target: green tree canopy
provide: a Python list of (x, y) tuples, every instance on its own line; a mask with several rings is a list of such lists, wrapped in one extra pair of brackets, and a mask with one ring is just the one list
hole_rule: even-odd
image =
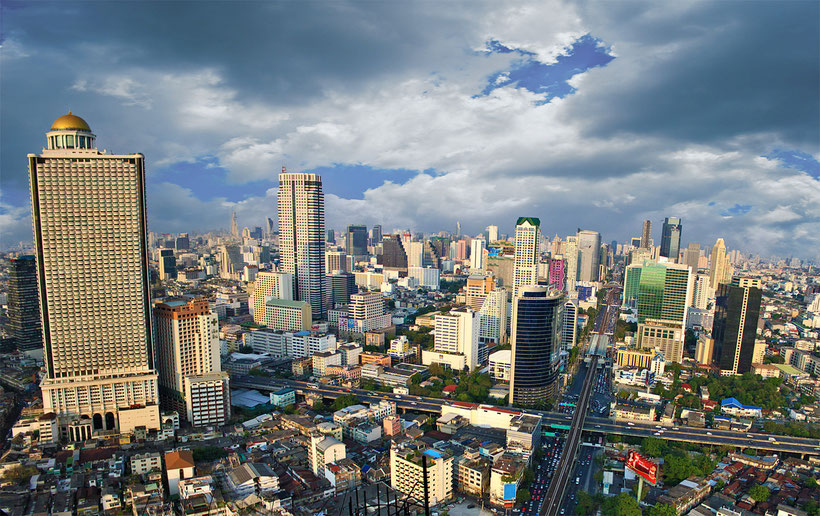
[(359, 399), (355, 396), (351, 394), (346, 394), (339, 397), (335, 400), (331, 406), (332, 411), (337, 411), (352, 405), (359, 404)]
[(678, 516), (678, 513), (675, 507), (667, 504), (659, 503), (649, 509), (648, 516)]
[(637, 501), (630, 493), (622, 493), (616, 496), (607, 498), (603, 503), (601, 508), (602, 512), (605, 516), (641, 516), (642, 513)]
[(750, 497), (759, 502), (762, 502), (768, 500), (771, 493), (769, 488), (762, 485), (755, 485), (750, 488), (748, 492)]

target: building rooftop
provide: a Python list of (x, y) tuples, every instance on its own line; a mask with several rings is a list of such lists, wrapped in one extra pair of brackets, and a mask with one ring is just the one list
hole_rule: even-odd
[(166, 470), (182, 469), (194, 467), (195, 465), (192, 452), (189, 450), (179, 450), (179, 451), (166, 452), (165, 457)]

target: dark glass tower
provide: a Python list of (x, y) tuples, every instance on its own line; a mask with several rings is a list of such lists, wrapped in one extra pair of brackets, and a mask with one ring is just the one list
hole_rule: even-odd
[(517, 297), (513, 301), (512, 326), (512, 344), (510, 400), (512, 405), (528, 407), (540, 405), (556, 395), (563, 312), (563, 295), (550, 295), (547, 288), (542, 286), (522, 286)]
[(12, 259), (9, 273), (8, 294), (8, 311), (10, 335), (17, 349), (23, 352), (43, 352), (43, 342), (41, 325), (36, 266), (36, 260), (34, 256), (28, 255)]
[(681, 235), (682, 228), (681, 219), (677, 217), (667, 217), (662, 227), (662, 238), (661, 242), (660, 255), (677, 261), (679, 258)]
[(408, 264), (407, 255), (399, 235), (384, 235), (382, 241), (383, 248), (382, 259), (382, 264), (385, 269), (402, 270), (406, 272)]
[(347, 227), (346, 242), (346, 251), (348, 255), (357, 256), (367, 255), (367, 246), (368, 236), (367, 227), (364, 225), (350, 225)]
[(712, 335), (714, 342), (714, 361), (724, 375), (741, 374), (751, 371), (762, 293), (758, 279), (734, 278), (731, 284), (719, 284), (716, 296), (716, 304)]
[(359, 292), (355, 283), (355, 275), (350, 273), (339, 271), (336, 271), (326, 274), (326, 290), (328, 298), (328, 309), (332, 309), (339, 305), (347, 305), (350, 301), (350, 296)]

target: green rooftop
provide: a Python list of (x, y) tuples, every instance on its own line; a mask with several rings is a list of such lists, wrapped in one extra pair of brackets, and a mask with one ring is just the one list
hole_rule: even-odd
[(309, 303), (302, 301), (295, 301), (279, 299), (271, 299), (266, 302), (266, 306), (279, 306), (295, 308), (301, 308)]
[(806, 373), (790, 365), (786, 364), (772, 364), (783, 372), (787, 374), (794, 375), (801, 375)]
[(539, 218), (531, 217), (519, 217), (517, 221), (516, 225), (520, 225), (524, 223), (525, 221), (530, 223), (532, 225), (541, 227), (540, 226), (540, 220)]

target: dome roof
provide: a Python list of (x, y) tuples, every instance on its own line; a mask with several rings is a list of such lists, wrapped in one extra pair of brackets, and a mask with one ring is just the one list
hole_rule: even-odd
[(51, 130), (78, 130), (91, 131), (89, 125), (81, 118), (72, 114), (69, 110), (69, 113), (58, 118), (54, 122), (51, 127)]

